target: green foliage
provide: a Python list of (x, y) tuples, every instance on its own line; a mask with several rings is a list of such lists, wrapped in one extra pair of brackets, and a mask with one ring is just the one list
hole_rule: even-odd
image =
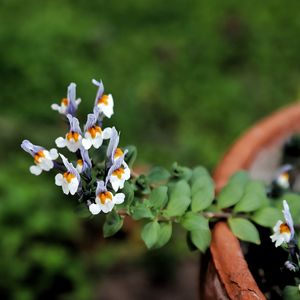
[(217, 201), (218, 207), (222, 209), (222, 208), (226, 208), (234, 205), (240, 201), (244, 193), (244, 189), (246, 184), (248, 180), (248, 175), (244, 172), (238, 172), (231, 177), (228, 183), (222, 190), (218, 196)]
[(129, 167), (131, 168), (133, 165), (137, 157), (137, 148), (135, 146), (131, 145), (130, 146), (126, 146), (126, 148), (128, 151), (125, 157), (125, 160)]
[(189, 238), (193, 245), (202, 252), (205, 252), (208, 247), (210, 243), (211, 238), (211, 234), (207, 219), (200, 215), (193, 212), (188, 212), (182, 217), (180, 222), (183, 227), (187, 230), (189, 231)]
[(199, 214), (197, 214), (193, 212), (187, 212), (181, 219), (180, 223), (186, 230), (191, 231), (197, 230), (200, 229), (208, 229), (208, 221), (206, 218)]
[(191, 233), (190, 234), (192, 243), (203, 253), (206, 251), (210, 244), (211, 240), (211, 232), (208, 227), (207, 229), (199, 229), (191, 231)]
[(158, 222), (157, 221), (153, 221), (148, 223), (143, 227), (141, 234), (141, 236), (147, 247), (149, 249), (153, 248), (158, 241), (159, 240), (160, 226)]
[(196, 169), (193, 171), (193, 175), (191, 179), (191, 191), (192, 195), (191, 208), (193, 212), (197, 212), (205, 209), (211, 205), (214, 199), (215, 194), (214, 192), (215, 186), (214, 188), (214, 183), (212, 179), (208, 173), (200, 171), (200, 169)]
[[(201, 161), (211, 169), (234, 138), (259, 118), (299, 96), (299, 83), (300, 79), (298, 61), (300, 47), (299, 36), (300, 25), (293, 13), (299, 11), (299, 2), (266, 2), (188, 1), (184, 10), (181, 1), (174, 1), (171, 6), (167, 1), (84, 1), (44, 0), (42, 9), (37, 1), (11, 1), (1, 2), (0, 19), (4, 26), (0, 26), (0, 59), (2, 68), (1, 109), (1, 155), (7, 159), (1, 161), (1, 197), (0, 226), (4, 246), (1, 245), (1, 276), (5, 290), (13, 299), (38, 299), (42, 290), (50, 289), (52, 276), (45, 268), (36, 285), (25, 286), (23, 279), (28, 279), (31, 260), (26, 256), (39, 238), (47, 245), (54, 243), (65, 249), (65, 244), (54, 242), (53, 232), (66, 244), (75, 243), (73, 234), (80, 236), (77, 216), (71, 216), (74, 205), (54, 193), (56, 188), (46, 191), (46, 187), (54, 178), (44, 179), (47, 174), (27, 181), (28, 160), (16, 158), (21, 138), (30, 131), (32, 140), (42, 139), (41, 145), (52, 146), (51, 138), (56, 139), (58, 126), (52, 122), (57, 116), (48, 107), (65, 96), (67, 83), (77, 81), (79, 97), (94, 99), (95, 93), (90, 88), (90, 78), (101, 77), (104, 81), (106, 91), (112, 92), (116, 104), (116, 114), (113, 118), (122, 132), (122, 141), (139, 145), (140, 161), (168, 165), (175, 160), (191, 165)], [(69, 299), (91, 299), (92, 295), (78, 296), (86, 288), (88, 280), (83, 266), (79, 262), (83, 255), (68, 250), (69, 265), (60, 272), (70, 279), (75, 290), (66, 294)], [(300, 218), (296, 202), (288, 199), (294, 219), (298, 222)], [(81, 105), (86, 113), (91, 111), (91, 104), (84, 100)], [(18, 187), (15, 180), (18, 173), (22, 175), (17, 182), (24, 182)], [(10, 224), (19, 221), (16, 229)], [(23, 252), (23, 256), (19, 255), (18, 249)]]
[(170, 193), (169, 197), (169, 201), (165, 211), (165, 215), (169, 217), (174, 217), (183, 215), (186, 210), (190, 204), (191, 202), (191, 196), (190, 187), (186, 181), (184, 180), (180, 180), (179, 182), (175, 183), (175, 184), (171, 190)]
[(167, 244), (170, 239), (172, 235), (172, 223), (170, 222), (160, 222), (159, 225), (160, 225), (160, 229), (158, 233), (158, 237), (156, 242), (154, 246), (156, 248), (160, 248)]
[(242, 197), (234, 208), (235, 213), (236, 212), (251, 212), (256, 210), (260, 208), (261, 206), (266, 205), (267, 199), (266, 195), (266, 191), (263, 183), (259, 181), (248, 181), (244, 188), (244, 193)]
[(109, 237), (113, 235), (119, 231), (122, 228), (123, 224), (123, 218), (118, 214), (114, 211), (111, 212), (107, 214), (105, 222), (103, 226), (103, 234), (105, 238)]
[(147, 176), (150, 183), (154, 183), (164, 181), (170, 178), (170, 172), (164, 168), (160, 167), (155, 167), (151, 169), (151, 170)]
[(235, 236), (244, 241), (246, 241), (251, 242), (256, 244), (260, 244), (260, 241), (259, 234), (255, 226), (249, 221), (245, 219), (241, 218), (229, 218), (228, 221), (230, 228)]
[(123, 204), (121, 205), (124, 207), (129, 207), (133, 201), (134, 199), (134, 185), (131, 183), (127, 181), (126, 181), (124, 185), (124, 187), (121, 192), (125, 194), (125, 200)]
[(283, 291), (283, 299), (286, 300), (298, 300), (300, 297), (300, 291), (298, 286), (286, 286)]
[(156, 188), (151, 192), (149, 200), (149, 205), (155, 209), (163, 209), (165, 206), (168, 200), (168, 187), (166, 186), (161, 186), (157, 188)]
[(132, 218), (135, 220), (139, 220), (145, 218), (153, 218), (154, 216), (150, 209), (148, 204), (148, 200), (147, 200), (143, 202), (138, 202), (131, 208), (132, 212)]
[(176, 179), (178, 180), (180, 179), (188, 181), (191, 178), (192, 174), (192, 170), (186, 167), (181, 166), (176, 162), (175, 162), (172, 167), (171, 176)]
[(272, 207), (263, 207), (255, 212), (251, 217), (252, 220), (258, 224), (262, 226), (269, 227), (271, 228), (275, 226), (276, 222), (281, 219), (282, 219), (282, 214), (280, 210), (276, 208)]

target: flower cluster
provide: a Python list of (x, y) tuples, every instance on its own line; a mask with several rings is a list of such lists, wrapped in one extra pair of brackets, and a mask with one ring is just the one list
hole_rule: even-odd
[[(93, 84), (97, 86), (98, 88), (92, 113), (88, 114), (86, 122), (82, 130), (79, 120), (76, 117), (77, 110), (81, 100), (76, 98), (76, 84), (72, 83), (68, 86), (67, 97), (62, 99), (60, 104), (52, 104), (51, 108), (66, 117), (68, 124), (68, 130), (64, 136), (58, 137), (55, 141), (57, 147), (62, 149), (66, 148), (73, 154), (74, 158), (70, 160), (54, 148), (47, 150), (43, 147), (32, 144), (29, 140), (24, 140), (21, 145), (22, 149), (29, 153), (34, 158), (34, 164), (29, 169), (32, 174), (39, 175), (44, 171), (49, 171), (53, 169), (60, 171), (55, 177), (55, 184), (62, 187), (63, 193), (73, 195), (78, 194), (80, 200), (85, 202), (92, 214), (97, 214), (101, 212), (107, 213), (113, 210), (115, 205), (123, 203), (125, 199), (125, 195), (118, 191), (124, 188), (125, 181), (130, 178), (130, 170), (125, 160), (127, 150), (122, 150), (119, 146), (119, 134), (115, 127), (109, 128), (103, 128), (102, 125), (104, 117), (110, 118), (113, 114), (114, 101), (111, 94), (104, 94), (104, 87), (102, 81), (92, 80)], [(90, 157), (92, 151), (95, 156), (101, 152), (105, 151), (105, 160), (96, 164)], [(108, 145), (103, 145), (105, 140), (109, 140)]]

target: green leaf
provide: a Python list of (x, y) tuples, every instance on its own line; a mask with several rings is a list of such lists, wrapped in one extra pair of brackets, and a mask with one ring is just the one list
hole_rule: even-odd
[(166, 186), (161, 186), (157, 188), (156, 188), (153, 190), (152, 191), (149, 200), (149, 205), (154, 208), (158, 209), (160, 208), (164, 208), (168, 200), (168, 196), (167, 191), (168, 193), (168, 187)]
[(191, 178), (192, 174), (192, 170), (186, 167), (180, 166), (176, 161), (172, 166), (172, 177), (178, 180), (178, 179), (182, 179), (187, 181)]
[(230, 179), (228, 183), (222, 190), (219, 194), (217, 200), (217, 204), (220, 209), (227, 208), (234, 205), (238, 202), (239, 202), (242, 197), (244, 192), (244, 188), (248, 180), (248, 176), (246, 172), (241, 172), (235, 173)]
[(191, 208), (193, 212), (197, 212), (205, 209), (211, 205), (214, 199), (215, 193), (215, 189), (214, 184), (210, 176), (204, 175), (202, 175), (202, 176), (195, 180), (193, 184), (192, 185), (192, 197)]
[(170, 177), (170, 172), (164, 168), (160, 167), (154, 167), (149, 173), (147, 176), (150, 183), (152, 183), (164, 181), (169, 179)]
[(199, 167), (194, 168), (192, 172), (192, 175), (190, 181), (193, 186), (194, 182), (195, 181), (200, 177), (205, 176), (209, 176), (209, 172), (203, 167), (201, 166), (197, 166)]
[(249, 181), (249, 176), (248, 172), (244, 171), (239, 171), (235, 173), (229, 178), (230, 182), (234, 183), (238, 183), (244, 185)]
[(235, 236), (241, 240), (251, 242), (256, 244), (260, 244), (260, 239), (259, 234), (255, 226), (249, 221), (245, 219), (241, 218), (229, 218), (228, 221), (231, 230)]
[(137, 153), (137, 148), (134, 146), (132, 145), (124, 147), (128, 150), (128, 151), (125, 157), (125, 160), (129, 167), (131, 168), (133, 166), (135, 159), (136, 161)]
[(160, 230), (159, 230), (157, 242), (155, 243), (154, 248), (160, 248), (167, 244), (170, 239), (172, 235), (172, 223), (170, 222), (161, 222), (160, 224), (159, 222), (160, 228)]
[(188, 184), (185, 180), (181, 180), (177, 182), (176, 182), (173, 187), (171, 191), (168, 204), (165, 212), (166, 216), (172, 217), (179, 216), (183, 215), (186, 210), (190, 204), (191, 203), (190, 192), (190, 188)]
[(300, 298), (300, 294), (299, 287), (297, 286), (286, 286), (283, 291), (283, 299), (286, 300), (299, 300)]
[(199, 214), (197, 214), (193, 212), (188, 212), (181, 218), (180, 222), (183, 227), (187, 230), (189, 231), (198, 230), (204, 230), (209, 229), (208, 223), (208, 219)]
[(113, 235), (119, 231), (122, 227), (123, 223), (123, 219), (114, 211), (113, 211), (106, 216), (106, 220), (103, 227), (103, 233), (105, 238)]
[(189, 250), (192, 251), (198, 250), (198, 249), (193, 243), (191, 239), (191, 232), (188, 231), (186, 235), (186, 239), (187, 245)]
[(272, 207), (264, 207), (255, 212), (251, 218), (253, 221), (262, 226), (273, 228), (278, 220), (282, 219), (282, 215), (281, 211), (276, 208)]
[(249, 181), (246, 185), (244, 190), (244, 194), (241, 199), (237, 204), (234, 209), (235, 212), (252, 212), (265, 205), (267, 201), (266, 192), (264, 184), (260, 181)]
[(150, 209), (145, 202), (139, 203), (139, 202), (133, 207), (132, 208), (132, 218), (135, 220), (139, 220), (145, 218), (152, 218), (154, 217)]
[(146, 245), (148, 249), (151, 249), (158, 241), (159, 234), (160, 230), (160, 226), (158, 222), (157, 221), (153, 221), (148, 223), (143, 227), (141, 234), (141, 236)]
[(129, 207), (132, 202), (134, 198), (134, 186), (130, 182), (126, 181), (124, 187), (121, 191), (121, 192), (125, 194), (125, 199), (124, 203), (118, 205), (118, 207)]
[(211, 240), (211, 232), (209, 228), (207, 229), (199, 229), (191, 231), (191, 240), (194, 245), (203, 253), (206, 251), (210, 244)]

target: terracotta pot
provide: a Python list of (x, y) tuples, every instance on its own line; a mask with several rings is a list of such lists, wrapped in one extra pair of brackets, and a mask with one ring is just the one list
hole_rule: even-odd
[[(213, 228), (212, 241), (210, 248), (209, 259), (202, 259), (200, 286), (200, 299), (210, 300), (223, 299), (266, 299), (260, 290), (249, 270), (241, 250), (239, 242), (233, 235), (225, 222), (220, 222)], [(250, 170), (250, 176), (255, 168), (260, 165), (261, 157), (272, 157), (272, 153), (278, 151), (280, 145), (290, 136), (294, 133), (300, 131), (300, 104), (298, 103), (281, 110), (262, 120), (240, 137), (225, 155), (215, 170), (214, 177), (216, 184), (216, 190), (219, 191), (226, 183), (231, 175), (239, 170), (245, 169)], [(269, 179), (263, 175), (261, 179)]]

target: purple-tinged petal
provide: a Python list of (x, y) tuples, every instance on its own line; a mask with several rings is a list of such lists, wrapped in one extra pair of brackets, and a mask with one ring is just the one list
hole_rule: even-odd
[(65, 166), (68, 172), (69, 172), (75, 175), (78, 180), (79, 183), (80, 181), (80, 176), (78, 172), (75, 167), (74, 167), (72, 163), (70, 163), (64, 155), (60, 154), (60, 155), (62, 159), (63, 163)]
[(98, 88), (95, 100), (95, 106), (97, 106), (98, 100), (100, 98), (101, 98), (104, 92), (104, 86), (101, 80), (98, 83), (98, 81), (94, 79), (93, 78), (92, 83), (98, 87)]
[(284, 209), (282, 211), (287, 224), (288, 225), (291, 232), (291, 239), (293, 238), (294, 234), (294, 225), (292, 217), (290, 211), (289, 206), (286, 200), (283, 200), (283, 205)]
[(33, 156), (38, 152), (45, 149), (46, 148), (44, 148), (40, 146), (34, 145), (29, 141), (27, 140), (23, 140), (22, 145), (21, 143), (21, 148), (28, 153)]
[(85, 171), (92, 168), (92, 163), (88, 153), (88, 151), (83, 148), (81, 148), (80, 151), (83, 162), (83, 171)]
[(97, 181), (96, 196), (100, 195), (99, 194), (107, 191), (106, 184), (104, 184), (104, 181), (100, 180), (102, 181)]
[(78, 132), (78, 133), (82, 134), (79, 123), (79, 120), (75, 117), (74, 117), (70, 114), (68, 114), (67, 117), (69, 121), (70, 125), (70, 131), (73, 132)]
[(109, 169), (109, 170), (106, 177), (105, 184), (107, 184), (114, 171), (120, 168), (124, 162), (125, 155), (127, 154), (128, 150), (125, 150), (122, 156), (117, 159), (112, 165)]
[(115, 127), (113, 127), (111, 132), (111, 136), (107, 150), (107, 156), (109, 161), (108, 162), (108, 167), (112, 166), (113, 164), (114, 159), (114, 155), (119, 143), (119, 135)]

